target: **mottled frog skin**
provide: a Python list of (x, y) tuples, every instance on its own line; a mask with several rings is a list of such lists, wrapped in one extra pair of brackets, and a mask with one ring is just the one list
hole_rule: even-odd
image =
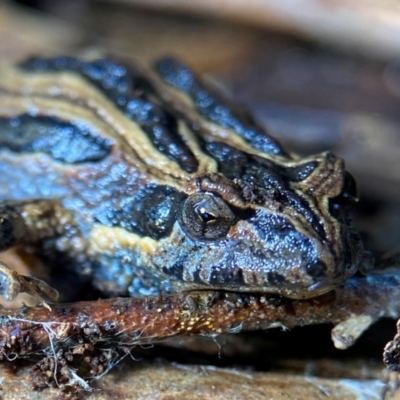
[(207, 289), (271, 293), (293, 298), (307, 298), (326, 292), (340, 284), (357, 270), (362, 254), (360, 238), (350, 225), (349, 211), (357, 196), (353, 179), (345, 169), (343, 160), (327, 152), (303, 158), (288, 153), (246, 114), (231, 106), (217, 94), (210, 90), (186, 67), (171, 59), (164, 59), (152, 67), (130, 68), (106, 59), (86, 61), (68, 57), (32, 59), (17, 66), (2, 66), (0, 71), (0, 245), (2, 249), (18, 245), (40, 257), (49, 267), (60, 271), (64, 268), (90, 280), (96, 288), (109, 295), (139, 296), (158, 293)]

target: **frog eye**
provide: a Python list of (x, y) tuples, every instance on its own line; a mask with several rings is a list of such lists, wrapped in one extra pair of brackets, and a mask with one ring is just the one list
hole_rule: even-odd
[(226, 203), (219, 197), (210, 193), (197, 193), (188, 197), (185, 201), (182, 208), (181, 220), (184, 230), (191, 238), (196, 239), (210, 240), (222, 238), (226, 235), (235, 219), (234, 214)]

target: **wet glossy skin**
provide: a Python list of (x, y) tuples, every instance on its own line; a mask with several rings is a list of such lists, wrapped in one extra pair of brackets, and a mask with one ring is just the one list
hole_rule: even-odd
[(50, 60), (34, 59), (18, 67), (4, 67), (0, 71), (0, 199), (23, 217), (23, 233), (8, 243), (4, 232), (2, 248), (18, 243), (33, 250), (52, 268), (64, 264), (77, 275), (89, 277), (97, 288), (109, 294), (137, 296), (166, 292), (210, 288), (234, 291), (274, 293), (293, 298), (311, 297), (327, 291), (341, 283), (356, 271), (362, 255), (362, 244), (349, 223), (348, 211), (356, 197), (354, 181), (345, 170), (343, 161), (328, 152), (305, 158), (289, 154), (248, 117), (234, 111), (194, 77), (190, 70), (171, 60), (163, 60), (152, 69), (130, 69), (106, 60), (86, 62), (64, 57)]

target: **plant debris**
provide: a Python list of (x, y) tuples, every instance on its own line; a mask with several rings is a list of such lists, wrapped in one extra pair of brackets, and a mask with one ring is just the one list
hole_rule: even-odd
[[(102, 376), (124, 357), (128, 356), (135, 346), (158, 342), (173, 337), (196, 335), (213, 335), (276, 327), (288, 328), (313, 324), (332, 323), (337, 326), (333, 330), (333, 338), (337, 347), (344, 348), (352, 344), (365, 328), (381, 317), (398, 318), (400, 313), (400, 272), (350, 278), (344, 285), (320, 297), (304, 300), (293, 300), (275, 296), (206, 291), (140, 298), (122, 298), (65, 304), (51, 304), (51, 311), (43, 307), (26, 308), (15, 310), (2, 310), (0, 320), (0, 359), (7, 360), (36, 357), (40, 360), (32, 367), (31, 376), (34, 387), (57, 386), (64, 390), (68, 388), (90, 390), (89, 382)], [(347, 322), (362, 317), (364, 321), (363, 330), (356, 324)]]

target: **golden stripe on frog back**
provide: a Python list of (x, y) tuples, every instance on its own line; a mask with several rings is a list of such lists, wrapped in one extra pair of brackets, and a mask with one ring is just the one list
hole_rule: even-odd
[(178, 120), (178, 130), (184, 144), (193, 154), (198, 163), (198, 167), (194, 173), (189, 173), (183, 170), (177, 163), (158, 151), (138, 123), (127, 117), (105, 96), (95, 87), (90, 86), (80, 75), (69, 72), (26, 72), (10, 67), (2, 67), (0, 74), (5, 78), (0, 84), (0, 116), (7, 117), (16, 117), (23, 114), (30, 114), (56, 117), (74, 123), (90, 123), (96, 128), (96, 134), (113, 139), (124, 147), (124, 151), (131, 163), (144, 171), (148, 170), (150, 174), (163, 183), (168, 176), (168, 183), (182, 188), (193, 175), (216, 172), (216, 161), (202, 152), (193, 134), (184, 121)]

